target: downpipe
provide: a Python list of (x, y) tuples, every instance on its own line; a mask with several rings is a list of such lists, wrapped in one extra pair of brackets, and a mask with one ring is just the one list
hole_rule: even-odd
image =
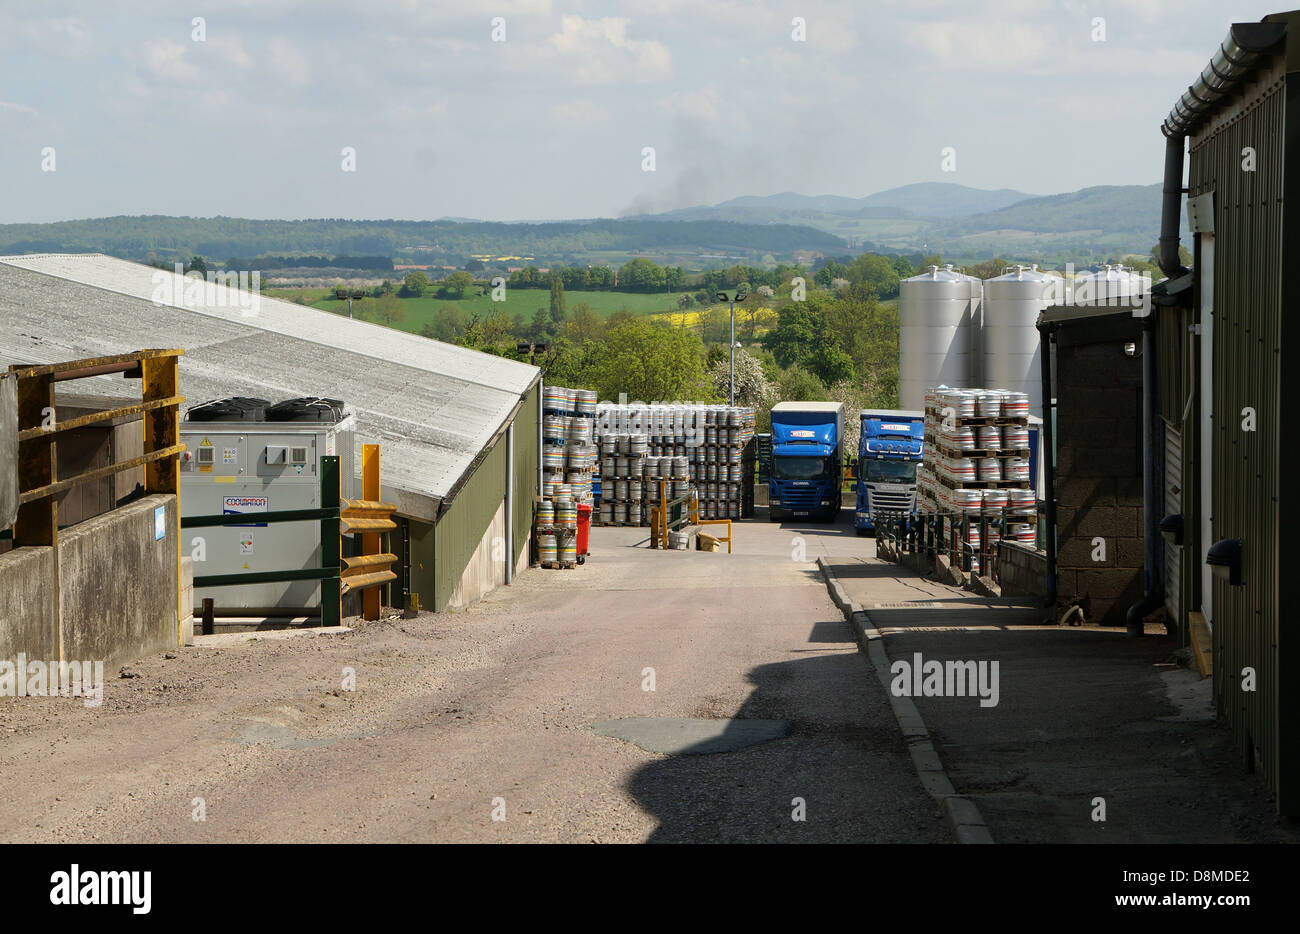
[[(1156, 459), (1153, 446), (1156, 434), (1156, 375), (1154, 341), (1155, 311), (1153, 306), (1143, 323), (1142, 346), (1142, 394), (1144, 567), (1144, 596), (1129, 608), (1126, 615), (1126, 632), (1131, 639), (1143, 636), (1143, 619), (1162, 605), (1164, 598), (1162, 551), (1159, 524), (1163, 499), (1160, 480), (1155, 471)], [(1172, 280), (1187, 274), (1191, 271), (1181, 264), (1179, 253), (1184, 161), (1186, 140), (1184, 135), (1167, 136), (1162, 196), (1161, 223), (1158, 258), (1161, 271)]]
[(1175, 279), (1189, 272), (1188, 268), (1181, 264), (1179, 234), (1181, 222), (1181, 205), (1184, 192), (1183, 181), (1185, 136), (1167, 136), (1162, 197), (1161, 220), (1158, 255), (1159, 265), (1163, 273), (1171, 279)]
[(1156, 470), (1155, 441), (1155, 396), (1154, 311), (1144, 320), (1142, 340), (1142, 369), (1143, 373), (1142, 398), (1144, 560), (1144, 597), (1129, 608), (1126, 615), (1126, 632), (1131, 639), (1140, 637), (1144, 634), (1143, 619), (1162, 605), (1164, 600), (1162, 553), (1163, 544), (1159, 533), (1160, 505), (1163, 500), (1159, 477)]
[(1053, 423), (1054, 403), (1052, 393), (1051, 358), (1051, 335), (1056, 329), (1056, 325), (1044, 323), (1038, 326), (1040, 337), (1040, 360), (1041, 392), (1043, 401), (1042, 454), (1044, 472), (1045, 540), (1048, 591), (1044, 605), (1055, 608), (1058, 598), (1058, 576), (1056, 539), (1057, 509), (1055, 489), (1055, 444)]

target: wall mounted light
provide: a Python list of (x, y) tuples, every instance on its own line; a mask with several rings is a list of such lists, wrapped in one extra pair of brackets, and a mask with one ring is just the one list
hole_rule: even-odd
[(1184, 520), (1182, 514), (1174, 514), (1163, 517), (1159, 525), (1159, 531), (1176, 546), (1181, 546), (1184, 542)]
[(1206, 556), (1206, 562), (1212, 569), (1216, 577), (1227, 580), (1232, 587), (1242, 585), (1242, 563), (1243, 543), (1242, 539), (1225, 539), (1214, 543), (1209, 549)]

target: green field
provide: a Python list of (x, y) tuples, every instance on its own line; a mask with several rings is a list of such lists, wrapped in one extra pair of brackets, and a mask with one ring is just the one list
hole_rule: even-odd
[[(394, 327), (417, 334), (425, 324), (432, 321), (437, 310), (445, 306), (455, 306), (467, 315), (484, 318), (503, 311), (511, 317), (518, 313), (529, 323), (537, 309), (548, 310), (550, 293), (545, 289), (507, 289), (505, 302), (493, 302), (488, 294), (455, 300), (427, 296), (402, 299), (406, 314), (405, 320), (396, 323)], [(600, 291), (573, 291), (565, 294), (566, 307), (570, 315), (579, 304), (586, 303), (599, 317), (607, 317), (622, 308), (638, 316), (677, 310), (677, 302), (682, 292), (646, 294)], [(336, 313), (347, 314), (347, 302), (334, 299), (332, 289), (267, 289), (267, 296), (292, 301), (300, 297), (313, 307)]]

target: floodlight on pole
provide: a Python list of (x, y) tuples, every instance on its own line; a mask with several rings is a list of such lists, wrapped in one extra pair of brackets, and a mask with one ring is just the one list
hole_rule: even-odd
[(726, 301), (729, 305), (729, 325), (730, 329), (729, 344), (729, 355), (730, 359), (729, 374), (728, 405), (735, 406), (734, 386), (735, 354), (738, 345), (735, 339), (735, 316), (734, 311), (736, 302), (744, 302), (747, 297), (747, 291), (739, 290), (730, 297), (725, 291), (717, 291), (715, 298), (720, 301)]

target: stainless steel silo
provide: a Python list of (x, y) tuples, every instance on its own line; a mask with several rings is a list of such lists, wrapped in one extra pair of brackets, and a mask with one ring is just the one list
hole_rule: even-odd
[(971, 283), (971, 277), (932, 265), (927, 272), (900, 282), (900, 349), (899, 404), (902, 409), (917, 410), (923, 409), (925, 389), (943, 384), (952, 387), (970, 386), (973, 323), (972, 318), (972, 294), (979, 286)]
[(1074, 280), (1072, 301), (1077, 304), (1120, 305), (1128, 306), (1139, 303), (1142, 295), (1149, 289), (1150, 283), (1149, 279), (1124, 266), (1107, 264), (1098, 271), (1080, 275)]
[(983, 321), (982, 336), (984, 369), (982, 382), (985, 387), (1028, 393), (1031, 415), (1042, 417), (1040, 342), (1036, 324), (1039, 313), (1049, 305), (1065, 302), (1062, 278), (1043, 273), (1035, 266), (1016, 266), (1004, 275), (985, 281), (983, 291)]

